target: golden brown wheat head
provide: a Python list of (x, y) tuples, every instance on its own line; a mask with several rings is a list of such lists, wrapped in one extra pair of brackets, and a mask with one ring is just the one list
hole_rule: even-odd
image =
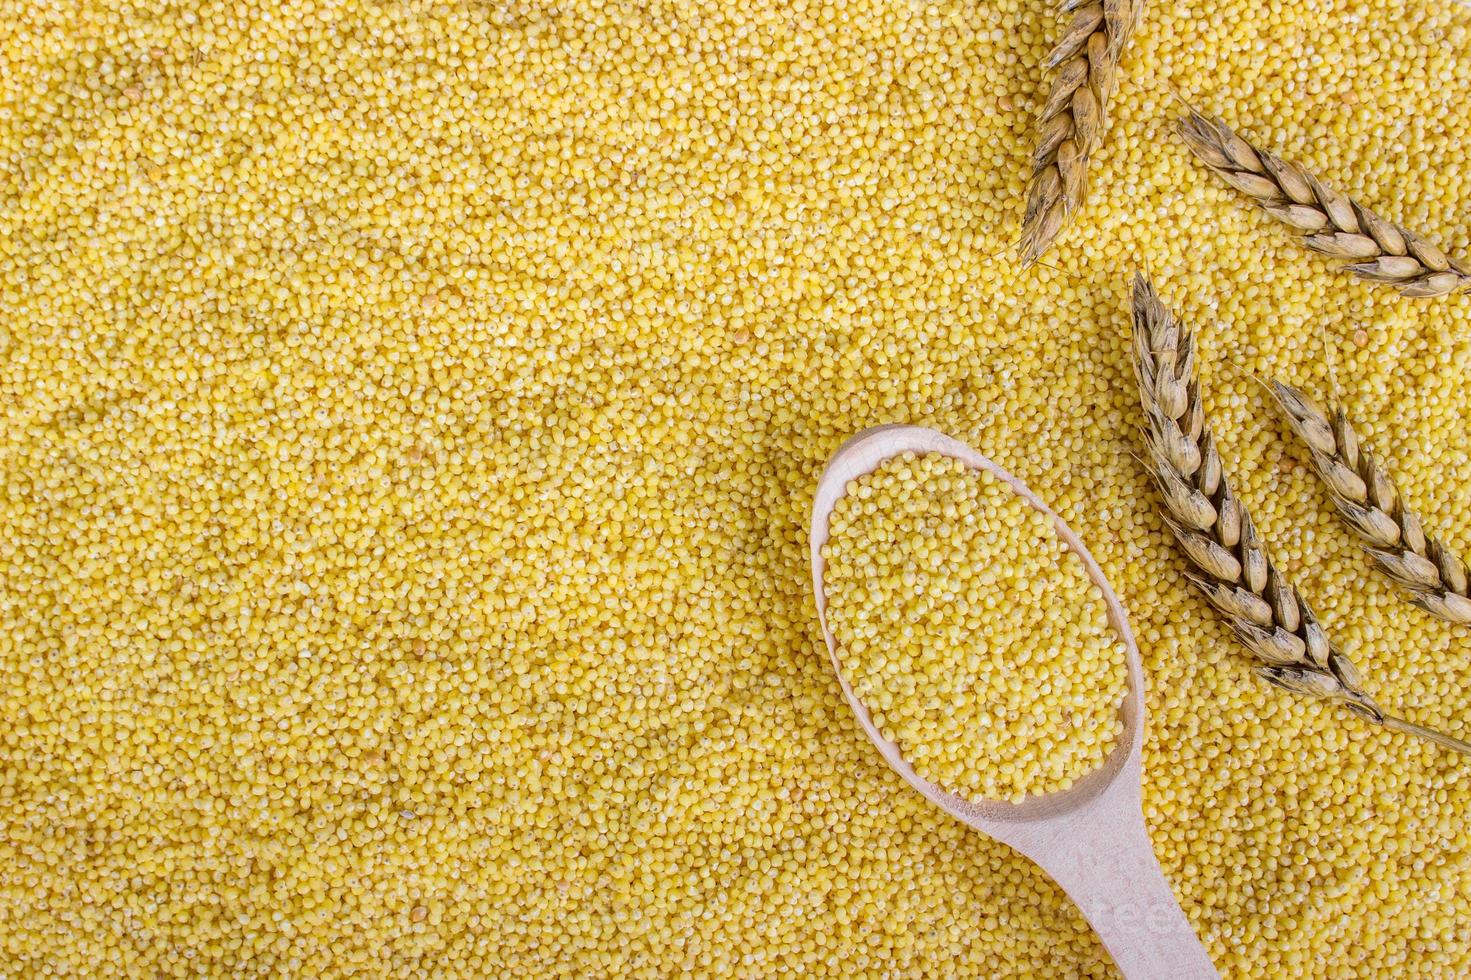
[(1142, 0), (1063, 0), (1061, 10), (1072, 15), (1070, 24), (1044, 64), (1047, 70), (1055, 70), (1051, 90), (1040, 114), (1020, 246), (1023, 263), (1031, 264), (1049, 247), (1086, 196), (1086, 169), (1106, 126), (1107, 103), (1114, 90), (1119, 60), (1126, 42), (1142, 8)]
[(1394, 484), (1359, 439), (1342, 406), (1334, 407), (1331, 416), (1295, 387), (1275, 381), (1270, 387), (1290, 426), (1304, 442), (1336, 508), (1352, 531), (1365, 542), (1368, 552), (1385, 574), (1409, 592), (1412, 602), (1438, 617), (1458, 624), (1471, 624), (1471, 594), (1468, 590), (1469, 571), (1465, 562), (1433, 536), (1427, 536), (1417, 515), (1407, 507)]
[(1270, 560), (1247, 510), (1232, 492), (1201, 402), (1195, 367), (1196, 356), (1192, 331), (1166, 308), (1147, 279), (1136, 274), (1133, 293), (1134, 331), (1134, 366), (1146, 420), (1146, 462), (1164, 501), (1165, 521), (1195, 569), (1190, 579), (1260, 663), (1255, 672), (1267, 681), (1290, 692), (1339, 703), (1372, 722), (1425, 739), (1459, 752), (1471, 754), (1471, 744), (1385, 713), (1362, 688), (1359, 673), (1345, 655), (1332, 644), (1310, 607)]
[(1294, 587), (1284, 579), (1269, 558), (1248, 513), (1232, 491), (1204, 413), (1195, 372), (1195, 351), (1192, 330), (1170, 313), (1146, 279), (1137, 275), (1134, 284), (1134, 363), (1146, 424), (1147, 462), (1165, 504), (1165, 521), (1195, 568), (1191, 580), (1263, 665), (1262, 676), (1289, 689), (1344, 701), (1377, 721), (1381, 712), (1361, 689), (1357, 671), (1346, 657), (1332, 646), (1315, 616)]
[(1180, 124), (1180, 132), (1188, 147), (1204, 164), (1266, 211), (1301, 234), (1305, 245), (1327, 256), (1350, 263), (1346, 270), (1361, 279), (1393, 285), (1406, 296), (1423, 297), (1444, 295), (1471, 285), (1471, 275), (1438, 247), (1328, 187), (1304, 169), (1252, 145), (1217, 118), (1209, 118), (1193, 110)]

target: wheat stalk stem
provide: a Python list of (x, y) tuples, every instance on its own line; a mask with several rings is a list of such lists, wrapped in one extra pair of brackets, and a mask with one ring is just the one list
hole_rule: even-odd
[(1022, 262), (1029, 266), (1047, 250), (1086, 197), (1086, 170), (1106, 128), (1107, 104), (1114, 91), (1120, 56), (1142, 8), (1142, 0), (1062, 0), (1061, 10), (1072, 15), (1071, 22), (1043, 65), (1054, 72), (1051, 89), (1040, 115), (1020, 244)]
[(1441, 296), (1471, 285), (1471, 273), (1448, 257), (1442, 249), (1323, 184), (1309, 172), (1249, 143), (1220, 120), (1192, 110), (1180, 125), (1180, 132), (1189, 149), (1224, 181), (1253, 200), (1260, 207), (1302, 235), (1304, 245), (1329, 257), (1349, 263), (1345, 269), (1360, 279), (1392, 285), (1407, 297)]
[(1418, 516), (1408, 508), (1392, 480), (1360, 440), (1341, 405), (1334, 408), (1331, 415), (1296, 388), (1278, 381), (1269, 386), (1289, 425), (1308, 448), (1315, 467), (1345, 524), (1361, 539), (1380, 570), (1410, 593), (1412, 603), (1440, 618), (1457, 624), (1471, 624), (1471, 569), (1436, 537), (1426, 534)]
[(1192, 582), (1258, 660), (1257, 675), (1287, 691), (1338, 703), (1377, 724), (1429, 738), (1439, 744), (1471, 753), (1471, 745), (1387, 715), (1362, 688), (1360, 675), (1348, 657), (1333, 645), (1311, 608), (1271, 561), (1248, 512), (1230, 487), (1199, 393), (1193, 332), (1166, 308), (1149, 282), (1136, 274), (1133, 292), (1134, 366), (1146, 422), (1146, 461), (1164, 502), (1165, 521), (1193, 566)]
[(1382, 722), (1385, 728), (1418, 737), (1452, 750), (1471, 755), (1471, 743), (1390, 715), (1385, 715)]

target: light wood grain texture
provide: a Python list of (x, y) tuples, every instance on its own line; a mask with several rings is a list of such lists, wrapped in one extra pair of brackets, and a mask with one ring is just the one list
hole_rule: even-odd
[[(1142, 668), (1139, 653), (1122, 605), (1087, 548), (1056, 514), (1017, 478), (961, 442), (927, 428), (898, 425), (868, 429), (849, 440), (832, 456), (818, 483), (810, 529), (810, 549), (816, 606), (824, 638), (843, 692), (862, 727), (886, 760), (908, 783), (945, 812), (1028, 856), (1059, 884), (1078, 905), (1128, 980), (1204, 980), (1218, 976), (1162, 874), (1145, 828), (1141, 808), (1141, 756), (1144, 722)], [(883, 738), (848, 683), (841, 668), (836, 641), (828, 626), (822, 549), (828, 538), (831, 511), (851, 482), (903, 452), (943, 454), (1003, 479), (1025, 501), (1051, 517), (1061, 540), (1080, 557), (1089, 577), (1102, 588), (1110, 621), (1126, 647), (1129, 688), (1122, 707), (1124, 734), (1102, 766), (1065, 790), (1017, 803), (971, 800), (950, 793), (917, 775), (895, 744)]]

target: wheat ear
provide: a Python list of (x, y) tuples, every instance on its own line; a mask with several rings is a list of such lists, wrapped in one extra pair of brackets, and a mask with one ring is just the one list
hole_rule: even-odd
[(1195, 569), (1190, 579), (1260, 663), (1255, 672), (1278, 688), (1339, 703), (1371, 721), (1470, 754), (1471, 744), (1385, 714), (1362, 688), (1360, 675), (1349, 659), (1331, 643), (1311, 608), (1271, 562), (1246, 508), (1233, 493), (1204, 412), (1196, 375), (1196, 355), (1192, 331), (1166, 308), (1149, 282), (1136, 274), (1133, 293), (1135, 371), (1146, 421), (1146, 462), (1163, 498), (1165, 521)]
[(1408, 297), (1441, 296), (1471, 285), (1471, 273), (1448, 257), (1443, 250), (1330, 188), (1302, 168), (1248, 143), (1218, 118), (1209, 118), (1191, 109), (1179, 128), (1186, 145), (1204, 164), (1269, 213), (1300, 233), (1306, 246), (1335, 259), (1348, 262), (1347, 271), (1364, 280), (1389, 284)]
[(1099, 145), (1106, 126), (1107, 104), (1115, 86), (1119, 60), (1128, 37), (1140, 13), (1143, 0), (1062, 0), (1061, 10), (1072, 15), (1069, 26), (1044, 63), (1046, 70), (1055, 71), (1050, 92), (1040, 114), (1020, 246), (1023, 264), (1031, 264), (1052, 244), (1072, 214), (1081, 206), (1086, 194), (1086, 171), (1091, 156)]
[(1467, 591), (1471, 574), (1465, 562), (1434, 537), (1426, 535), (1419, 517), (1407, 507), (1392, 481), (1362, 444), (1342, 407), (1335, 407), (1331, 416), (1295, 387), (1275, 381), (1269, 386), (1290, 426), (1308, 447), (1314, 464), (1343, 520), (1366, 544), (1368, 552), (1383, 572), (1410, 593), (1412, 603), (1440, 618), (1457, 624), (1471, 624), (1471, 591)]

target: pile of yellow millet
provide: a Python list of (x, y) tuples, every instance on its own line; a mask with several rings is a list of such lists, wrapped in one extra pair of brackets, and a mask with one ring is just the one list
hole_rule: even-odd
[(942, 454), (903, 452), (851, 482), (832, 510), (823, 556), (827, 622), (851, 688), (884, 738), (895, 744), (918, 776), (966, 799), (1014, 801), (1067, 789), (1080, 777), (1100, 767), (1123, 735), (1121, 708), (1128, 681), (1124, 644), (1110, 623), (1103, 591), (1087, 576), (1081, 557), (1064, 544), (1048, 514), (1032, 505), (994, 475)]
[(1342, 277), (1191, 161), (1170, 130), (1182, 99), (1215, 113), (1457, 254), (1471, 248), (1471, 8), (1432, 0), (1243, 0), (1149, 7), (1130, 45), (1088, 208), (1038, 267), (1019, 270), (1013, 255), (1047, 48), (1062, 26), (1043, 0), (382, 1), (0, 0), (0, 973), (567, 976), (1110, 976), (1111, 962), (1072, 904), (1034, 865), (937, 811), (885, 766), (844, 702), (815, 618), (806, 522), (823, 462), (851, 433), (880, 422), (925, 423), (972, 443), (1035, 488), (1085, 540), (1130, 611), (1147, 670), (1145, 814), (1164, 872), (1226, 976), (1458, 977), (1471, 971), (1471, 768), (1464, 759), (1257, 683), (1232, 635), (1188, 588), (1142, 464), (1128, 349), (1127, 273), (1144, 267), (1199, 332), (1202, 389), (1238, 490), (1279, 559), (1388, 708), (1471, 737), (1468, 635), (1412, 608), (1365, 564), (1254, 378), (1279, 376), (1322, 392), (1332, 376), (1411, 503), (1462, 553), (1471, 553), (1471, 297), (1416, 302)]

